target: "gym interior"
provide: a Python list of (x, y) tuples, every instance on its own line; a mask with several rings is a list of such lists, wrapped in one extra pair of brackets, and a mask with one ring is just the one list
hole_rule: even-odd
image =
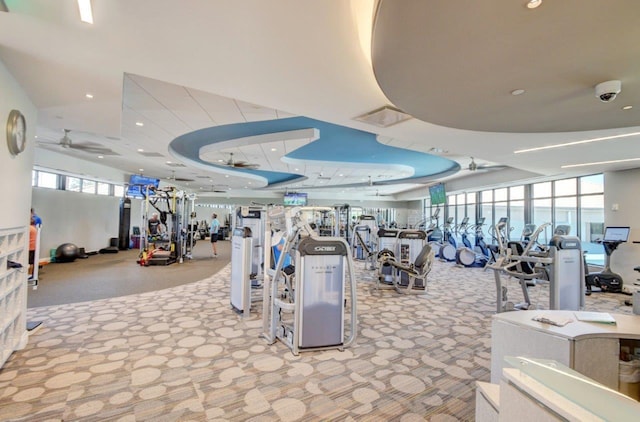
[[(607, 8), (536, 0), (472, 5), (364, 0), (308, 2), (193, 2), (183, 11), (165, 1), (0, 1), (0, 110), (6, 118), (6, 145), (0, 154), (6, 199), (0, 229), (0, 420), (401, 420), (630, 420), (640, 408), (640, 230), (636, 225), (640, 186), (638, 110), (637, 18), (640, 6), (629, 0), (607, 1)], [(38, 218), (30, 225), (30, 207)]]

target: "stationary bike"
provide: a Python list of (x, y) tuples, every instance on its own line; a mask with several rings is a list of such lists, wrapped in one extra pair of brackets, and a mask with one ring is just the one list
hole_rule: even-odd
[[(593, 285), (603, 291), (614, 293), (622, 293), (623, 279), (619, 274), (613, 272), (611, 268), (611, 256), (620, 244), (627, 242), (630, 230), (630, 227), (606, 227), (603, 239), (595, 242), (602, 244), (606, 255), (604, 269), (600, 272), (585, 274), (586, 294), (591, 295)], [(584, 259), (585, 273), (587, 271), (586, 256)]]

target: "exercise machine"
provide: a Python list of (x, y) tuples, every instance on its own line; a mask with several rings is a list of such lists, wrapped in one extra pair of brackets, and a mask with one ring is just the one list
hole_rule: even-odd
[(448, 262), (452, 262), (456, 260), (457, 243), (451, 229), (454, 217), (449, 217), (444, 224), (443, 229), (443, 242), (439, 249), (438, 256), (440, 259)]
[[(357, 334), (356, 287), (354, 268), (348, 243), (342, 237), (320, 237), (300, 215), (302, 210), (298, 207), (293, 208), (275, 207), (267, 211), (265, 242), (271, 245), (273, 233), (279, 233), (285, 240), (275, 265), (265, 271), (263, 289), (263, 336), (271, 345), (279, 340), (289, 347), (294, 355), (307, 351), (336, 348), (341, 350), (354, 342)], [(264, 262), (272, 262), (272, 248), (266, 248)], [(294, 266), (284, 267), (285, 258), (290, 255), (294, 258)], [(348, 309), (351, 318), (344, 318)], [(345, 337), (346, 328), (350, 330), (349, 336)]]
[[(614, 293), (618, 293), (622, 292), (623, 286), (623, 278), (618, 274), (613, 272), (611, 268), (611, 256), (620, 244), (627, 242), (630, 231), (630, 227), (606, 227), (603, 239), (595, 242), (603, 244), (605, 255), (605, 268), (600, 272), (590, 273), (585, 276), (585, 282), (588, 296), (592, 291), (592, 287), (596, 287), (603, 291)], [(584, 257), (584, 271), (586, 272), (588, 268)]]
[(456, 249), (455, 259), (457, 264), (467, 267), (484, 266), (486, 262), (481, 255), (477, 255), (468, 237), (468, 217), (464, 217), (462, 221), (458, 226), (456, 231), (460, 234), (462, 245)]
[(251, 279), (259, 280), (262, 278), (264, 265), (263, 266), (264, 248), (265, 243), (264, 239), (266, 212), (266, 208), (262, 206), (242, 206), (235, 209), (233, 228), (249, 228), (252, 234), (251, 270), (250, 275)]
[[(407, 294), (426, 294), (427, 276), (431, 269), (435, 254), (430, 244), (427, 243), (427, 235), (425, 231), (419, 230), (398, 230), (395, 239), (395, 244), (391, 247), (385, 247), (378, 254), (378, 279), (377, 288), (394, 288), (398, 293)], [(391, 237), (384, 237), (385, 231), (379, 238), (391, 240)]]
[(231, 244), (231, 268), (230, 301), (232, 308), (240, 313), (245, 317), (249, 317), (252, 301), (252, 290), (259, 287), (251, 276), (252, 272), (253, 236), (251, 229), (247, 227), (241, 227), (233, 229)]
[(361, 215), (358, 220), (357, 224), (353, 228), (353, 235), (351, 239), (352, 255), (354, 259), (363, 260), (367, 259), (372, 254), (369, 252), (373, 251), (374, 246), (377, 242), (375, 238), (378, 231), (377, 223), (374, 216), (366, 215)]
[(484, 261), (484, 265), (491, 260), (491, 253), (485, 241), (484, 241), (483, 227), (485, 222), (485, 217), (480, 217), (476, 222), (474, 229), (475, 236), (474, 243), (474, 251), (482, 258), (480, 259)]
[[(527, 281), (540, 281), (547, 278), (549, 283), (549, 301), (548, 310), (581, 310), (584, 306), (585, 287), (581, 245), (579, 237), (555, 235), (551, 240), (548, 250), (544, 253), (533, 253), (532, 250), (540, 233), (549, 225), (544, 223), (532, 235), (530, 240), (520, 255), (514, 255), (511, 249), (502, 244), (498, 246), (504, 253), (500, 255), (495, 263), (489, 265), (494, 271), (496, 286), (496, 312), (501, 312), (522, 309), (528, 309), (531, 305), (527, 288)], [(517, 306), (507, 300), (507, 288), (502, 284), (501, 273), (518, 278), (523, 294), (524, 302)], [(496, 233), (503, 229), (496, 227)], [(530, 272), (523, 268), (530, 267)]]

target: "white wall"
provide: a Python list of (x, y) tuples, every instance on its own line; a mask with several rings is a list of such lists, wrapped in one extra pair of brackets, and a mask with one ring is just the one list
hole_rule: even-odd
[[(612, 256), (612, 269), (621, 275), (626, 284), (631, 284), (640, 277), (640, 273), (633, 271), (633, 267), (640, 266), (640, 244), (634, 244), (633, 241), (640, 241), (640, 217), (638, 213), (640, 202), (640, 169), (633, 169), (624, 171), (608, 172), (604, 173), (604, 198), (605, 226), (631, 226), (631, 231), (628, 242), (619, 246)], [(618, 211), (611, 209), (617, 204)]]
[[(37, 116), (36, 108), (0, 60), (0, 120), (1, 124), (0, 137), (0, 176), (2, 180), (2, 191), (5, 203), (0, 208), (0, 228), (8, 228), (28, 225), (30, 220), (31, 180), (31, 172), (33, 164), (34, 148), (34, 139)], [(6, 142), (5, 127), (9, 112), (14, 109), (20, 110), (25, 117), (27, 128), (27, 145), (25, 151), (17, 156), (13, 156), (9, 153)]]
[[(40, 258), (48, 258), (50, 250), (55, 248), (64, 243), (72, 243), (79, 247), (83, 247), (88, 251), (95, 251), (108, 246), (110, 237), (118, 237), (119, 213), (119, 204), (120, 198), (41, 188), (33, 188), (32, 204), (36, 211), (43, 221), (41, 240)], [(139, 207), (132, 203), (132, 211)]]

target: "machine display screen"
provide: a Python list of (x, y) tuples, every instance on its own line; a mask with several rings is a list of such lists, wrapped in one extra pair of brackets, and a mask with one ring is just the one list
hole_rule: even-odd
[(630, 230), (630, 227), (606, 227), (603, 241), (607, 242), (627, 242)]

